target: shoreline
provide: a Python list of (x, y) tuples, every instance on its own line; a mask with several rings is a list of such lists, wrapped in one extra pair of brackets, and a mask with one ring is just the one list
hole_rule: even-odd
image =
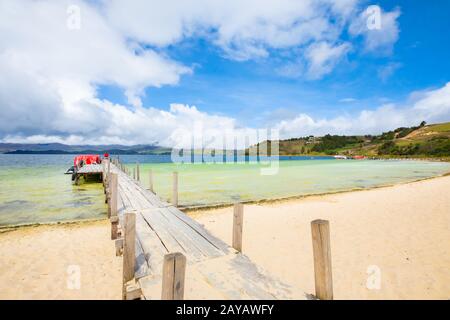
[(98, 222), (109, 221), (105, 214), (105, 218), (94, 218), (90, 219), (72, 220), (57, 221), (53, 222), (37, 223), (22, 224), (10, 225), (6, 225), (0, 226), (0, 234), (28, 228), (35, 228), (49, 226), (49, 227), (58, 226), (76, 226), (82, 224), (94, 224)]
[[(376, 189), (385, 188), (414, 183), (429, 180), (436, 179), (441, 177), (450, 176), (450, 171), (436, 176), (422, 178), (414, 180), (394, 183), (373, 186), (365, 188), (353, 188), (351, 189), (334, 191), (291, 196), (278, 198), (269, 198), (256, 200), (252, 200), (240, 201), (240, 203), (249, 205), (272, 204), (281, 203), (304, 199), (314, 197), (356, 192), (368, 191)], [(196, 212), (213, 210), (217, 209), (233, 207), (234, 203), (223, 203), (221, 204), (206, 205), (181, 207), (178, 208), (187, 214), (193, 214)]]
[[(414, 183), (427, 180), (436, 179), (441, 177), (450, 176), (450, 171), (436, 176), (422, 178), (414, 180), (380, 185), (372, 186), (364, 188), (356, 188), (334, 191), (291, 196), (276, 198), (268, 198), (264, 199), (240, 201), (240, 203), (247, 205), (258, 205), (282, 203), (315, 197), (357, 192), (368, 191), (381, 188), (385, 188)], [(108, 221), (105, 211), (105, 218), (97, 218), (74, 220), (68, 220), (49, 222), (38, 222), (21, 224), (7, 225), (0, 225), (0, 234), (20, 229), (44, 226), (73, 225), (94, 223), (100, 221)], [(223, 203), (207, 205), (191, 206), (179, 206), (179, 209), (185, 213), (194, 215), (198, 212), (213, 210), (232, 207), (235, 204), (231, 202), (229, 203)]]
[[(447, 194), (450, 187), (450, 174), (381, 188), (375, 188), (361, 192), (344, 192), (262, 204), (244, 205), (243, 238), (243, 253), (258, 265), (286, 283), (295, 286), (308, 293), (314, 293), (314, 272), (310, 222), (319, 218), (330, 221), (330, 232), (334, 298), (338, 299), (450, 299), (450, 253), (448, 247), (450, 240), (450, 199)], [(189, 214), (215, 236), (230, 244), (232, 239), (233, 219), (233, 207), (198, 211)]]

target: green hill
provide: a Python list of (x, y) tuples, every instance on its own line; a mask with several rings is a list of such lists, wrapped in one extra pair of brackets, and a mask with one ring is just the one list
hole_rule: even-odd
[[(413, 157), (450, 157), (450, 122), (446, 123), (427, 125), (424, 121), (420, 125), (412, 127), (403, 127), (377, 135), (351, 136), (327, 135), (320, 137), (311, 136), (285, 140), (280, 140), (279, 145), (280, 155), (364, 155), (374, 157), (404, 156)], [(247, 152), (252, 151), (256, 148), (265, 150), (267, 143), (269, 151), (271, 142), (266, 141), (251, 147)]]

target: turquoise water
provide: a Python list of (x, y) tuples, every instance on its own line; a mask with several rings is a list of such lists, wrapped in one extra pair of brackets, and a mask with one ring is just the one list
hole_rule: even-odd
[(73, 156), (48, 155), (0, 155), (0, 226), (7, 225), (25, 224), (100, 218), (105, 216), (106, 209), (101, 183), (90, 183), (77, 186), (72, 185), (70, 175), (63, 174), (72, 164)]
[[(261, 165), (241, 164), (190, 164), (186, 165), (168, 164), (140, 164), (141, 180), (145, 186), (149, 186), (149, 168), (153, 171), (154, 191), (164, 199), (170, 199), (172, 190), (172, 171), (179, 171), (179, 203), (183, 206), (194, 206), (229, 203), (238, 200), (261, 200), (340, 191), (358, 188), (367, 188), (401, 182), (411, 181), (439, 175), (450, 171), (450, 163), (416, 161), (350, 160), (334, 160), (324, 160), (280, 161), (278, 173), (273, 175), (261, 175)], [(136, 165), (128, 164), (130, 171)]]
[[(155, 192), (165, 199), (170, 199), (173, 171), (179, 171), (179, 204), (185, 206), (193, 206), (229, 203), (238, 200), (254, 200), (341, 191), (359, 188), (365, 188), (415, 180), (442, 174), (450, 171), (450, 163), (416, 161), (334, 160), (329, 159), (311, 160), (294, 160), (280, 161), (278, 173), (273, 175), (261, 175), (261, 168), (268, 165), (242, 163), (224, 164), (175, 164), (168, 162), (169, 156), (121, 156), (121, 160), (132, 170), (136, 161), (140, 162), (141, 181), (148, 186), (149, 181), (148, 172), (152, 168)], [(104, 217), (106, 213), (103, 190), (100, 183), (92, 183), (75, 186), (71, 184), (70, 175), (63, 174), (73, 161), (73, 155), (0, 155), (0, 225), (39, 223)]]

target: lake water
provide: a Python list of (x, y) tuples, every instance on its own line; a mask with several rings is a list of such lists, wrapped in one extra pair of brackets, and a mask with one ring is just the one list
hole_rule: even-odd
[[(450, 163), (415, 161), (335, 160), (328, 157), (322, 157), (313, 160), (309, 157), (283, 157), (279, 164), (278, 173), (271, 175), (261, 175), (261, 168), (268, 168), (268, 164), (231, 163), (225, 164), (175, 164), (170, 162), (170, 156), (124, 156), (119, 157), (132, 170), (136, 162), (140, 163), (141, 180), (145, 186), (149, 183), (149, 170), (152, 168), (155, 192), (166, 200), (170, 198), (173, 171), (179, 171), (179, 204), (185, 206), (193, 206), (229, 203), (238, 200), (255, 200), (331, 192), (384, 185), (415, 180), (443, 174), (450, 171)], [(73, 155), (0, 155), (0, 225), (12, 225), (98, 218), (106, 216), (103, 190), (100, 183), (92, 183), (73, 186), (69, 175), (63, 175), (73, 161)]]

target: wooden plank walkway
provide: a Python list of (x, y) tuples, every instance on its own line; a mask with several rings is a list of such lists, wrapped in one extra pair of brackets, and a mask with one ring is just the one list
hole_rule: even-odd
[(80, 179), (82, 176), (86, 182), (89, 179), (95, 179), (100, 181), (103, 177), (103, 166), (100, 164), (88, 164), (90, 165), (85, 165), (79, 168), (74, 172), (74, 175), (73, 180), (75, 185), (79, 184)]
[(78, 169), (77, 172), (79, 174), (86, 174), (97, 173), (99, 174), (103, 172), (103, 168), (101, 164), (91, 164), (89, 165), (85, 165)]
[(162, 200), (155, 194), (146, 189), (140, 182), (132, 178), (122, 170), (120, 164), (115, 165), (111, 163), (110, 168), (111, 172), (117, 174), (117, 215), (121, 229), (124, 230), (125, 217), (126, 213), (134, 212), (136, 216), (135, 223), (136, 228), (135, 249), (135, 279), (144, 299), (161, 299), (162, 275), (164, 256), (169, 253), (180, 252), (187, 258), (184, 299), (306, 299), (311, 297), (298, 289), (284, 284), (259, 268), (245, 256), (211, 234), (200, 224), (172, 205)]

